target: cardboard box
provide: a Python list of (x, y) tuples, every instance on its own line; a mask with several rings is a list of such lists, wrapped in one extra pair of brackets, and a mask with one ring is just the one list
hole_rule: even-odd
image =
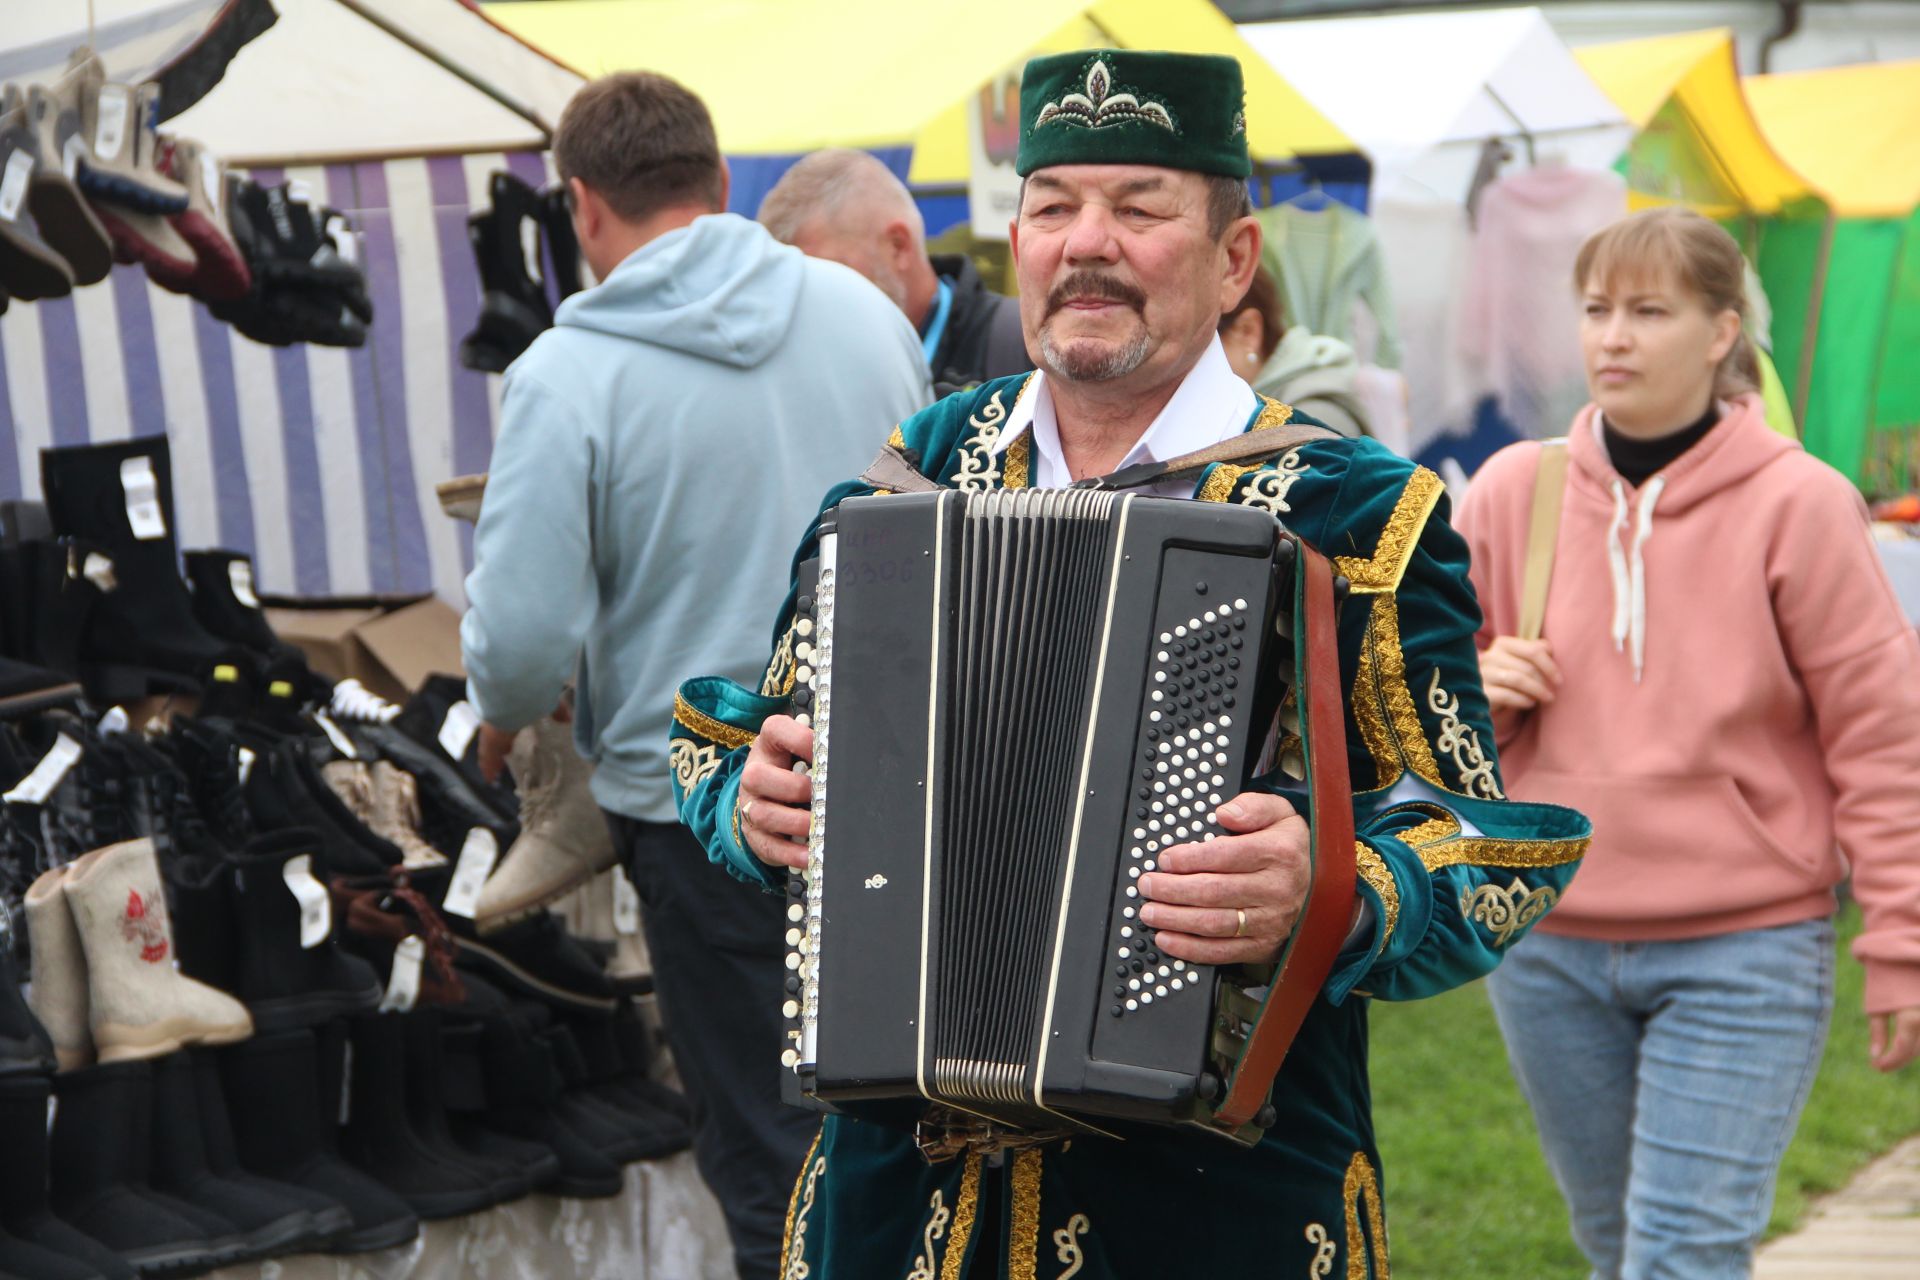
[(280, 638), (299, 647), (315, 672), (337, 679), (357, 678), (368, 690), (393, 702), (404, 702), (433, 674), (465, 675), (460, 656), (459, 614), (435, 596), (329, 601), (296, 601), (273, 597), (265, 601), (267, 621)]

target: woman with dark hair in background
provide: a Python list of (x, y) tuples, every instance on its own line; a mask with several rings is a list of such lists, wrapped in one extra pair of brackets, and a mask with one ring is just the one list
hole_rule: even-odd
[(1356, 391), (1357, 358), (1351, 345), (1336, 339), (1313, 335), (1301, 325), (1287, 329), (1273, 278), (1262, 265), (1237, 308), (1222, 317), (1218, 331), (1232, 367), (1260, 393), (1289, 404), (1349, 437), (1369, 435), (1367, 416)]

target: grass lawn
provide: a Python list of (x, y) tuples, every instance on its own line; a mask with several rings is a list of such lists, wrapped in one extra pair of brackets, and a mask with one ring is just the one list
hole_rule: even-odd
[[(1376, 1002), (1372, 1012), (1372, 1078), (1396, 1280), (1578, 1280), (1587, 1273), (1568, 1233), (1566, 1213), (1538, 1147), (1532, 1119), (1508, 1071), (1501, 1039), (1482, 983), (1407, 1006)], [(1862, 973), (1845, 948), (1859, 928), (1858, 911), (1850, 907), (1843, 918), (1833, 1030), (1812, 1096), (1782, 1171), (1771, 1231), (1778, 1234), (1795, 1226), (1812, 1198), (1843, 1185), (1859, 1166), (1920, 1129), (1920, 1064), (1890, 1078), (1874, 1071), (1866, 1059), (1867, 1029), (1860, 1009)]]

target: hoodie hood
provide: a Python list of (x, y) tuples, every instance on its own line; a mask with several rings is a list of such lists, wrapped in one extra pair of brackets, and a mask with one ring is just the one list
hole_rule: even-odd
[(1303, 325), (1295, 325), (1285, 331), (1278, 345), (1256, 378), (1256, 386), (1281, 385), (1306, 372), (1333, 370), (1357, 371), (1358, 363), (1354, 348), (1337, 338), (1313, 334)]
[(745, 368), (758, 365), (780, 346), (792, 323), (805, 275), (802, 251), (779, 243), (761, 225), (734, 214), (704, 215), (687, 226), (666, 233), (635, 250), (597, 286), (569, 298), (556, 312), (555, 324), (600, 332)]

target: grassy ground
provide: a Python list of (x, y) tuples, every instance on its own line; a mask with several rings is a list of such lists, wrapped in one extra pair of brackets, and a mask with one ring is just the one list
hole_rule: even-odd
[[(1376, 1004), (1373, 1011), (1372, 1077), (1379, 1142), (1382, 1149), (1396, 1280), (1576, 1280), (1586, 1272), (1568, 1234), (1566, 1214), (1538, 1148), (1533, 1122), (1507, 1070), (1501, 1039), (1481, 983), (1438, 998), (1409, 1005)], [(1816, 1086), (1782, 1171), (1771, 1230), (1776, 1234), (1797, 1224), (1810, 1199), (1840, 1186), (1866, 1161), (1920, 1129), (1920, 1064), (1892, 1078), (1873, 1071), (1867, 1061), (1860, 967), (1846, 955), (1846, 943), (1858, 929), (1857, 911), (1849, 910), (1843, 922), (1835, 1021)]]

